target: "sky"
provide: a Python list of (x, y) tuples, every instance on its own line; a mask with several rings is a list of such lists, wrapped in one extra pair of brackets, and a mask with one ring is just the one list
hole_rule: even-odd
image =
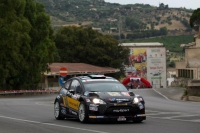
[(159, 4), (159, 3), (163, 3), (164, 5), (168, 5), (169, 8), (175, 8), (173, 7), (177, 8), (184, 7), (187, 9), (191, 9), (196, 10), (194, 9), (200, 8), (200, 0), (103, 0), (106, 2), (115, 3), (124, 4), (122, 5), (129, 4), (137, 4), (135, 3), (143, 4), (147, 4), (155, 6), (157, 6), (158, 8)]

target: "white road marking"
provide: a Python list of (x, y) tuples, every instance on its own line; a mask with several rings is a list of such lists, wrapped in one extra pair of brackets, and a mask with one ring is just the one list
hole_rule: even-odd
[(159, 112), (161, 111), (156, 111), (150, 110), (146, 110), (146, 112)]
[(170, 100), (168, 97), (162, 94), (153, 88), (152, 87), (153, 90), (165, 98), (165, 99)]
[(182, 114), (179, 112), (159, 112), (157, 113), (151, 113), (153, 114), (149, 113), (149, 115), (147, 112), (147, 116), (150, 115), (158, 115), (169, 114), (173, 114), (171, 115), (176, 114)]
[(192, 120), (195, 122), (200, 122), (200, 118), (199, 120)]
[(72, 129), (85, 131), (97, 133), (109, 133), (107, 132), (102, 131), (87, 129), (79, 128), (70, 126), (66, 126), (54, 124), (48, 123), (44, 123), (36, 121), (27, 120), (15, 118), (4, 116), (0, 116), (0, 118), (10, 119), (20, 121), (33, 123), (45, 125), (52, 126), (61, 127), (68, 128)]
[(161, 112), (158, 114), (180, 114), (182, 112)]
[[(200, 122), (200, 119), (192, 119), (188, 120), (180, 119), (180, 117), (191, 117), (195, 116), (200, 117), (200, 115), (198, 114), (192, 114), (194, 115), (187, 114), (180, 112), (164, 112), (152, 110), (146, 110), (146, 114), (147, 118), (163, 119), (170, 120), (182, 121), (193, 122)], [(174, 115), (173, 116), (165, 117), (160, 115), (166, 115), (164, 114)]]
[(196, 116), (200, 116), (198, 115), (181, 115), (177, 116), (167, 117), (162, 117), (166, 119), (171, 119), (181, 117), (187, 117)]
[(156, 117), (148, 116), (149, 118), (162, 119), (168, 120), (177, 121), (190, 122), (194, 122), (199, 123), (200, 121), (200, 120), (190, 120), (176, 119), (167, 119), (163, 117)]

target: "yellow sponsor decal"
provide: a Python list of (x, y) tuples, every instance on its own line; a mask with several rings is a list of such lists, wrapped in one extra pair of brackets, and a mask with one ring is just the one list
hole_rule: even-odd
[(67, 103), (69, 107), (73, 109), (78, 110), (80, 103), (78, 100), (73, 99), (69, 97), (67, 97)]
[(95, 116), (89, 116), (89, 118), (98, 118)]
[(67, 96), (63, 96), (62, 99), (63, 97), (63, 103), (66, 108), (67, 104)]
[(147, 116), (146, 115), (146, 114), (138, 114), (137, 117)]
[(120, 93), (116, 92), (109, 92), (107, 93), (111, 96), (121, 96)]

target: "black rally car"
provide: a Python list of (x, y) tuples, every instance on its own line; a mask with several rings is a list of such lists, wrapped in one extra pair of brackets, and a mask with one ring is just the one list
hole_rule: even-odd
[(130, 91), (128, 91), (126, 87), (116, 79), (102, 75), (90, 75), (86, 76), (82, 76), (74, 77), (66, 81), (65, 86), (60, 90), (59, 95), (55, 98), (54, 107), (54, 114), (56, 119), (64, 119), (70, 117), (78, 118), (80, 122), (86, 122), (90, 120), (108, 120), (125, 121), (129, 121), (140, 122), (146, 119), (145, 110), (145, 104), (144, 100), (141, 96), (137, 95)]

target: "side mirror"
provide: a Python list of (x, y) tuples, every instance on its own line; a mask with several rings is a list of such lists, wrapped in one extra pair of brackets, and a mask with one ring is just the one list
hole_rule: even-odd
[(135, 96), (135, 94), (131, 91), (129, 91), (129, 95), (131, 96)]

